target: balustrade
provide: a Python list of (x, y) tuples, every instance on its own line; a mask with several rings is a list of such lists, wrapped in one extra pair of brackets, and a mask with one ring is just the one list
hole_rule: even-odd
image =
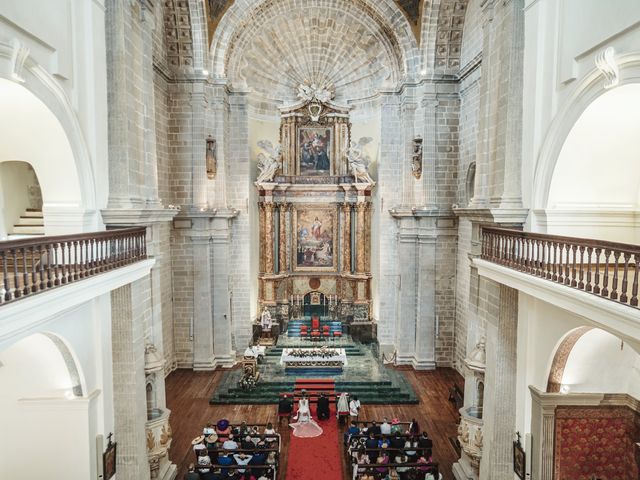
[(72, 235), (41, 237), (0, 242), (0, 305), (44, 291), (64, 285), (142, 260), (146, 258), (146, 227), (135, 227), (106, 231)]
[(640, 265), (640, 246), (589, 239), (540, 234), (500, 228), (486, 227), (482, 229), (482, 247), (481, 258), (528, 274), (581, 290), (633, 307), (638, 307), (638, 269)]

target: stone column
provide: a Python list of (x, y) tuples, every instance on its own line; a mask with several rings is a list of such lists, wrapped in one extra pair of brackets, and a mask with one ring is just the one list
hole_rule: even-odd
[(205, 113), (207, 102), (205, 94), (205, 87), (203, 81), (191, 83), (190, 106), (191, 126), (190, 131), (191, 137), (190, 141), (191, 159), (191, 204), (200, 208), (208, 206), (206, 163), (206, 142), (205, 119)]
[[(435, 355), (435, 330), (436, 320), (435, 315), (436, 299), (435, 292), (436, 270), (436, 237), (423, 231), (419, 231), (416, 240), (417, 255), (415, 268), (417, 285), (416, 286), (417, 299), (415, 347), (414, 368), (423, 370), (436, 368)], [(424, 218), (417, 221), (423, 223), (429, 220)]]
[[(263, 239), (265, 238), (265, 202), (258, 202), (258, 213), (259, 231), (258, 238)], [(260, 241), (259, 250), (259, 261), (258, 270), (260, 274), (265, 273), (265, 265), (266, 251), (269, 247), (264, 241)]]
[[(156, 145), (156, 130), (155, 99), (153, 83), (154, 76), (153, 57), (153, 33), (155, 29), (155, 15), (144, 2), (141, 7), (143, 11), (142, 22), (142, 34), (143, 56), (144, 61), (141, 66), (142, 85), (144, 85), (143, 95), (144, 145), (144, 174), (143, 183), (144, 187), (143, 196), (147, 204), (159, 206), (158, 187), (158, 179)], [(156, 8), (160, 8), (159, 4)]]
[(415, 357), (417, 336), (416, 323), (416, 299), (418, 295), (416, 272), (416, 266), (418, 261), (416, 244), (417, 240), (412, 217), (400, 219), (398, 239), (397, 261), (400, 278), (400, 283), (402, 287), (399, 292), (400, 297), (397, 315), (396, 336), (395, 342), (397, 350), (397, 364), (412, 365)]
[(287, 272), (288, 269), (287, 264), (287, 238), (286, 221), (287, 213), (289, 208), (289, 204), (285, 203), (279, 203), (279, 260), (279, 272), (282, 273)]
[(360, 274), (364, 274), (366, 271), (365, 267), (366, 263), (365, 259), (368, 252), (366, 249), (366, 239), (367, 233), (365, 229), (365, 217), (367, 205), (363, 202), (358, 202), (356, 206), (357, 217), (356, 222), (356, 239), (357, 243), (356, 252), (356, 273)]
[[(193, 370), (211, 370), (215, 369), (213, 341), (213, 329), (211, 297), (211, 285), (210, 234), (205, 231), (197, 231), (191, 234), (193, 262), (193, 287), (194, 291), (193, 304)], [(203, 219), (194, 219), (194, 223), (204, 221)]]
[(425, 134), (423, 140), (422, 185), (423, 193), (422, 204), (426, 207), (435, 207), (437, 203), (436, 200), (436, 183), (435, 181), (436, 169), (435, 169), (438, 156), (437, 142), (438, 140), (438, 130), (437, 111), (439, 103), (434, 95), (423, 98), (422, 105), (424, 112), (424, 130)]
[(341, 256), (341, 271), (347, 273), (351, 273), (351, 204), (345, 202), (342, 206), (342, 210), (343, 222), (341, 222), (341, 234), (340, 236), (342, 241)]
[[(480, 479), (513, 480), (513, 455), (512, 450), (516, 421), (516, 360), (518, 300), (518, 290), (487, 280), (482, 280), (479, 297), (482, 299), (481, 314), (487, 322), (487, 359), (484, 414), (484, 452), (480, 470)], [(497, 305), (491, 302), (497, 299)]]
[(480, 104), (478, 116), (478, 135), (476, 145), (476, 176), (474, 197), (470, 206), (485, 207), (488, 203), (488, 191), (490, 171), (491, 153), (495, 148), (494, 133), (491, 127), (496, 115), (496, 102), (491, 96), (491, 90), (498, 84), (495, 72), (495, 62), (492, 62), (492, 53), (495, 49), (493, 45), (493, 13), (495, 0), (487, 0), (482, 6), (483, 57), (482, 76), (480, 87)]
[(109, 116), (108, 120), (109, 142), (108, 148), (109, 154), (109, 206), (124, 206), (131, 205), (134, 194), (130, 189), (135, 185), (129, 178), (129, 137), (136, 135), (128, 128), (129, 110), (129, 100), (130, 92), (128, 86), (129, 82), (128, 59), (131, 54), (127, 46), (128, 42), (128, 36), (132, 30), (129, 24), (133, 17), (129, 1), (123, 0), (114, 0), (106, 3), (105, 19), (106, 31), (108, 83), (108, 96)]
[(145, 480), (150, 478), (150, 473), (147, 455), (145, 424), (147, 413), (145, 381), (145, 354), (144, 321), (145, 309), (149, 307), (149, 296), (144, 284), (149, 282), (149, 277), (130, 283), (111, 292), (113, 379), (114, 434), (118, 443), (117, 468), (119, 480)]
[(274, 274), (274, 252), (273, 243), (275, 239), (273, 229), (274, 224), (273, 217), (274, 204), (270, 202), (265, 202), (264, 207), (264, 236), (263, 243), (264, 241), (265, 273), (268, 274)]
[(217, 214), (212, 220), (211, 252), (212, 260), (211, 283), (211, 295), (213, 322), (213, 353), (216, 366), (229, 367), (235, 365), (235, 354), (232, 343), (232, 330), (229, 299), (229, 259), (230, 223), (238, 212), (223, 212)]
[(410, 162), (411, 156), (411, 152), (412, 140), (414, 136), (415, 114), (417, 106), (414, 102), (403, 100), (401, 108), (402, 130), (403, 143), (402, 150), (402, 205), (413, 205), (415, 202), (415, 193), (416, 181), (413, 176)]

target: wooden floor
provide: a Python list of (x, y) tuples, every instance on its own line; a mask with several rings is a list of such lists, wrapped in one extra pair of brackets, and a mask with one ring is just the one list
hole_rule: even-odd
[[(170, 455), (171, 460), (178, 465), (178, 478), (182, 479), (189, 463), (193, 462), (194, 458), (190, 442), (202, 431), (202, 427), (209, 421), (214, 422), (221, 418), (227, 418), (233, 423), (239, 423), (244, 420), (248, 422), (261, 423), (273, 422), (277, 429), (277, 405), (209, 405), (209, 400), (221, 376), (221, 371), (202, 373), (189, 370), (177, 370), (169, 375), (166, 380), (167, 405), (171, 412), (171, 423), (173, 430), (173, 440)], [(378, 420), (385, 416), (389, 418), (398, 417), (404, 422), (416, 418), (422, 429), (426, 429), (434, 442), (434, 460), (440, 464), (444, 480), (453, 480), (451, 466), (459, 458), (449, 439), (456, 437), (458, 413), (453, 404), (448, 401), (449, 390), (454, 383), (463, 388), (463, 379), (454, 369), (443, 368), (428, 372), (417, 372), (407, 368), (405, 372), (421, 402), (416, 405), (362, 405), (360, 420)], [(279, 430), (282, 435), (282, 449), (279, 480), (284, 480), (290, 435), (289, 428), (283, 423)], [(350, 479), (350, 474), (343, 456), (343, 478)]]

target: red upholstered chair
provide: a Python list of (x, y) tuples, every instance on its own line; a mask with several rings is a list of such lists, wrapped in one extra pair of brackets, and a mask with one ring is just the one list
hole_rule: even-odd
[(323, 337), (329, 338), (328, 337), (330, 336), (330, 327), (327, 325), (326, 325), (322, 327), (322, 333)]
[(334, 338), (337, 337), (341, 337), (342, 335), (342, 330), (340, 327), (340, 330), (336, 330), (333, 332), (333, 336)]
[(300, 335), (301, 337), (305, 337), (308, 336), (309, 332), (308, 333), (308, 328), (306, 325), (302, 325), (300, 328)]
[(320, 328), (320, 321), (318, 317), (317, 316), (313, 316), (311, 320), (311, 327), (312, 331), (315, 330), (319, 330)]

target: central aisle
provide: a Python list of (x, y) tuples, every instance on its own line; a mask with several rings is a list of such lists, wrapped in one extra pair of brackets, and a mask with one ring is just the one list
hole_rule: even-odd
[[(332, 406), (332, 414), (328, 420), (318, 422), (323, 429), (322, 435), (312, 438), (300, 438), (291, 436), (288, 457), (286, 480), (338, 480), (342, 478), (341, 453), (335, 412)], [(312, 414), (316, 417), (315, 408), (312, 408)]]
[[(342, 478), (341, 454), (337, 423), (335, 415), (335, 404), (331, 404), (331, 413), (329, 419), (320, 421), (317, 417), (317, 413), (315, 403), (311, 403), (310, 407), (313, 417), (323, 429), (323, 433), (319, 437), (307, 438), (299, 438), (291, 435), (289, 447), (286, 480), (338, 480)], [(296, 397), (302, 387), (306, 388), (311, 398), (316, 397), (313, 386), (308, 385), (301, 385), (298, 380), (296, 384)], [(333, 394), (328, 388), (317, 388), (317, 391), (324, 391)]]

